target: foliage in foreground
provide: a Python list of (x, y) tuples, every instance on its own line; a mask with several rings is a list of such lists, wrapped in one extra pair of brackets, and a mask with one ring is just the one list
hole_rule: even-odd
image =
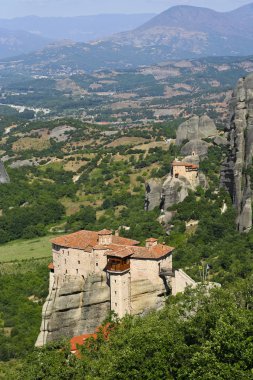
[(203, 289), (189, 290), (186, 294), (170, 298), (165, 308), (158, 312), (154, 312), (142, 318), (125, 317), (121, 324), (117, 325), (112, 332), (108, 341), (100, 339), (88, 343), (82, 350), (82, 359), (77, 359), (71, 355), (66, 347), (62, 351), (53, 347), (36, 350), (28, 357), (20, 375), (20, 379), (33, 380), (72, 380), (90, 379), (117, 380), (140, 379), (144, 380), (163, 379), (199, 380), (252, 379), (253, 357), (253, 277), (249, 280), (242, 280), (226, 289), (213, 289), (208, 295)]
[(27, 353), (32, 351), (37, 337), (41, 321), (41, 311), (43, 303), (48, 291), (48, 271), (47, 266), (48, 260), (28, 260), (30, 261), (18, 262), (7, 265), (3, 264), (0, 265), (0, 286), (1, 290), (0, 295), (0, 361), (6, 361), (15, 358), (24, 357)]

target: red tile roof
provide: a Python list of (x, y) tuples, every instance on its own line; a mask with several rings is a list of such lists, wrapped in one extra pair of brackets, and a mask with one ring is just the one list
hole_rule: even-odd
[[(101, 249), (107, 250), (105, 255), (110, 256), (124, 258), (130, 256), (133, 258), (148, 259), (158, 259), (168, 254), (174, 250), (174, 248), (165, 245), (159, 244), (149, 247), (150, 248), (136, 246), (140, 242), (133, 240), (129, 239), (118, 236), (112, 236), (112, 244), (104, 245), (98, 245), (98, 232), (82, 230), (68, 235), (58, 237), (53, 239), (51, 243), (64, 247), (80, 249), (83, 249), (90, 252), (93, 248), (97, 249)], [(151, 238), (147, 240), (152, 243), (158, 239)]]
[(172, 252), (175, 248), (173, 247), (168, 246), (160, 244), (155, 245), (157, 246), (149, 247), (150, 248), (135, 246), (120, 248), (116, 249), (116, 246), (109, 246), (110, 250), (106, 252), (107, 256), (124, 258), (130, 256), (133, 258), (138, 259), (136, 258), (145, 259), (158, 259), (163, 257)]
[[(98, 232), (94, 231), (82, 230), (71, 234), (58, 237), (51, 240), (52, 243), (63, 247), (89, 250), (94, 247), (98, 245)], [(112, 238), (112, 243), (120, 245), (132, 246), (140, 243), (137, 241), (113, 235)]]
[(130, 258), (141, 259), (159, 259), (163, 257), (172, 252), (175, 248), (173, 247), (168, 246), (160, 244), (156, 244), (158, 245), (149, 248), (143, 247), (132, 247), (131, 249), (133, 250), (133, 254)]
[(114, 257), (125, 258), (130, 256), (133, 255), (133, 251), (131, 247), (124, 247), (114, 246), (119, 248), (117, 248), (117, 249), (113, 247), (107, 252), (106, 253), (107, 256)]

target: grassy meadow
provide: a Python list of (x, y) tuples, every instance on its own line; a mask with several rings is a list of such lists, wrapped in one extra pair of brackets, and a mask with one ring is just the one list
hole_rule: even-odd
[(13, 241), (9, 243), (0, 246), (0, 263), (13, 261), (18, 260), (18, 261), (23, 260), (37, 259), (51, 256), (51, 245), (50, 241), (53, 236), (47, 236), (38, 238), (33, 239)]

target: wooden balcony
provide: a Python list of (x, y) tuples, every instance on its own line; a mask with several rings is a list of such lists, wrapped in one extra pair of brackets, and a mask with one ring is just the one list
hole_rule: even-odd
[(160, 268), (159, 272), (159, 276), (163, 277), (167, 277), (167, 276), (171, 277), (175, 277), (175, 273), (172, 268), (168, 268), (164, 267), (165, 268)]
[(110, 263), (110, 261), (107, 265), (107, 271), (112, 272), (122, 272), (126, 271), (130, 269), (130, 262), (128, 263), (120, 263), (114, 264), (116, 263)]

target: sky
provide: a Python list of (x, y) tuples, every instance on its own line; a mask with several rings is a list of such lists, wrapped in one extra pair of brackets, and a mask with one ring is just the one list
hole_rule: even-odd
[(167, 9), (172, 6), (185, 4), (190, 5), (208, 7), (220, 11), (226, 11), (231, 10), (252, 2), (248, 0), (0, 0), (0, 18), (7, 18), (20, 17), (29, 15), (46, 16), (75, 16), (96, 14), (109, 13), (159, 13)]

